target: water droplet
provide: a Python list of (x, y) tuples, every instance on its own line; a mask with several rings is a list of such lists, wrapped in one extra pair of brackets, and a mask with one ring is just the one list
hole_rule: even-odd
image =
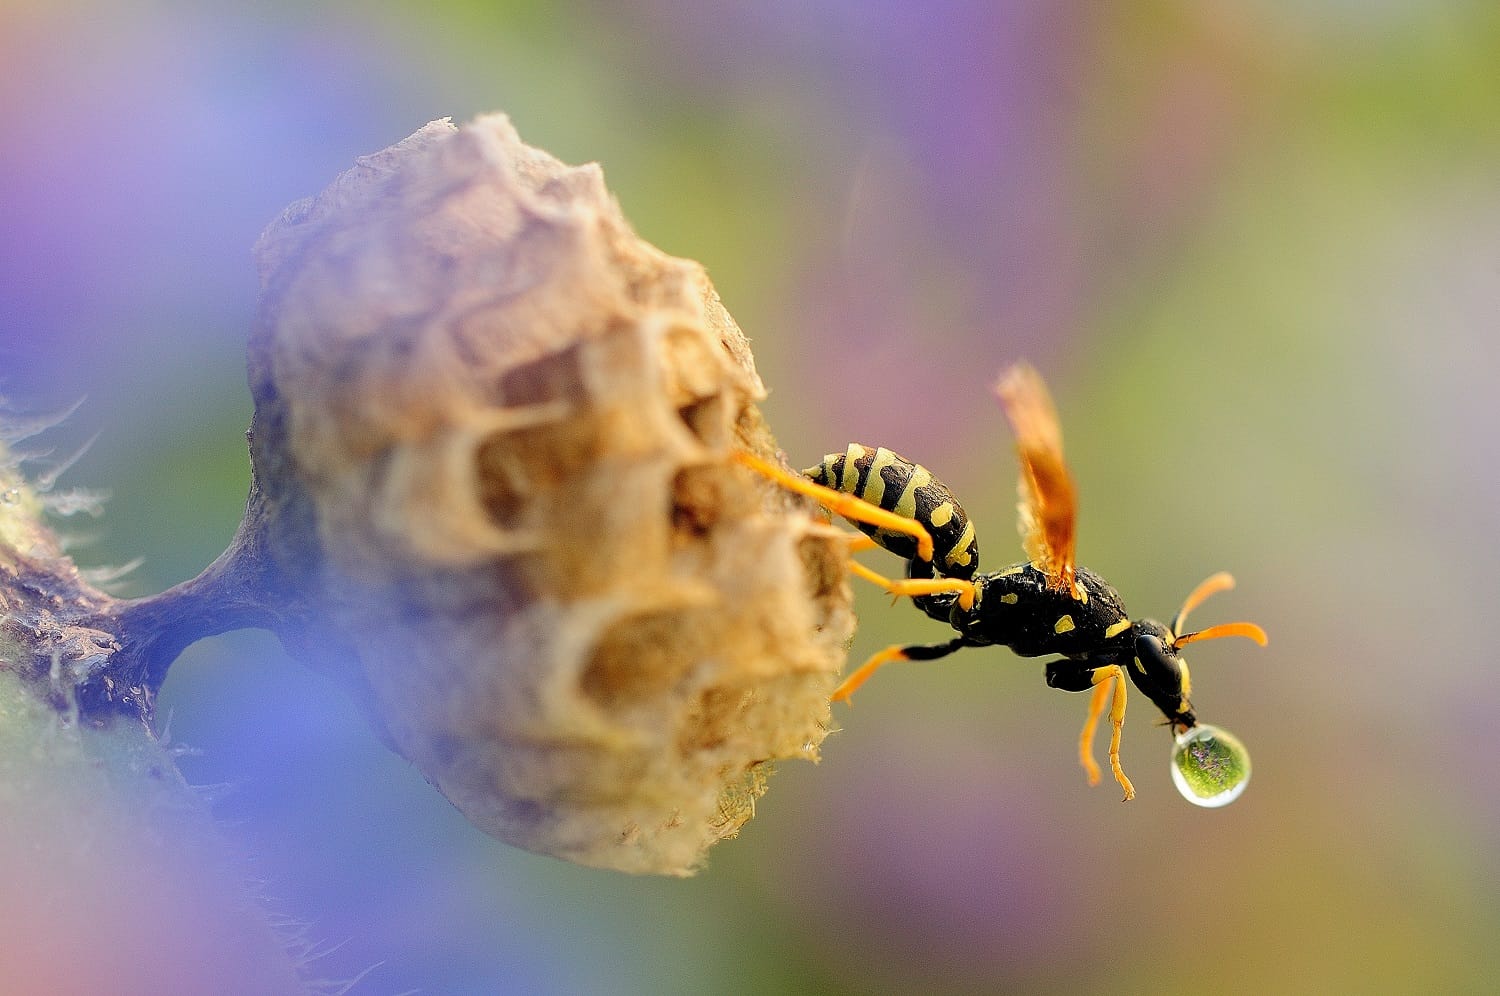
[(20, 499), (21, 495), (19, 489), (13, 487), (7, 488), (0, 492), (0, 502), (7, 504), (16, 504)]
[(1210, 725), (1199, 725), (1176, 737), (1172, 755), (1171, 772), (1174, 783), (1184, 798), (1198, 806), (1212, 808), (1225, 806), (1240, 796), (1250, 780), (1251, 763), (1248, 751), (1236, 737), (1224, 730)]

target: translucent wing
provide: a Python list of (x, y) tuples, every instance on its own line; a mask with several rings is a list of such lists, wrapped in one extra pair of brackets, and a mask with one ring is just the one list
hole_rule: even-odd
[(1026, 555), (1047, 577), (1049, 588), (1068, 591), (1075, 599), (1082, 599), (1074, 578), (1077, 501), (1075, 486), (1064, 459), (1061, 431), (1052, 399), (1041, 376), (1028, 364), (1018, 364), (1005, 371), (995, 389), (1015, 436), (1020, 463), (1018, 522)]

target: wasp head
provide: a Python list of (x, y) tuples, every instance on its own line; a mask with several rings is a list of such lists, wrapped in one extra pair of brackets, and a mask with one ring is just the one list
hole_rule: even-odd
[(1189, 699), (1191, 689), (1190, 674), (1186, 663), (1174, 645), (1174, 637), (1168, 627), (1154, 620), (1144, 619), (1136, 622), (1134, 628), (1134, 661), (1129, 670), (1134, 683), (1166, 716), (1175, 734), (1190, 729), (1197, 724)]
[(1263, 646), (1267, 643), (1264, 630), (1255, 624), (1242, 622), (1221, 624), (1193, 633), (1183, 633), (1187, 614), (1210, 595), (1233, 587), (1233, 579), (1225, 572), (1206, 579), (1190, 594), (1169, 626), (1149, 619), (1138, 620), (1134, 625), (1134, 661), (1129, 670), (1136, 686), (1162, 710), (1175, 733), (1184, 733), (1198, 724), (1190, 703), (1191, 681), (1187, 663), (1180, 653), (1182, 647), (1195, 641), (1230, 636), (1244, 636)]

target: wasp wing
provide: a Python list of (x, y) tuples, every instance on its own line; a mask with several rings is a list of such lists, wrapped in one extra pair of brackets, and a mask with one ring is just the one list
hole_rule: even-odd
[(1064, 458), (1061, 431), (1054, 404), (1043, 380), (1036, 370), (1023, 362), (1004, 371), (995, 389), (1015, 436), (1020, 464), (1018, 523), (1026, 553), (1034, 565), (1046, 573), (1049, 588), (1068, 591), (1075, 599), (1082, 599), (1075, 580), (1075, 550), (1077, 505), (1076, 488)]

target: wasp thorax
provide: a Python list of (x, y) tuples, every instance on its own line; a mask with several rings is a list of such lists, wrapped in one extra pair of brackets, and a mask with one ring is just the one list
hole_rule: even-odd
[(709, 846), (743, 824), (775, 758), (813, 758), (828, 726), (828, 697), (851, 623), (841, 543), (726, 459), (731, 447), (775, 454), (754, 402), (764, 395), (746, 343), (697, 264), (665, 256), (632, 233), (594, 166), (571, 168), (521, 143), (506, 118), (492, 115), (460, 129), (439, 121), (345, 173), (323, 195), (290, 208), (256, 247), (265, 291), (251, 352), (256, 486), (250, 515), (263, 519), (266, 549), (291, 588), (316, 608), (281, 627), (287, 647), (344, 679), (385, 737), (479, 827), (519, 846), (585, 863), (639, 872), (689, 873)]

